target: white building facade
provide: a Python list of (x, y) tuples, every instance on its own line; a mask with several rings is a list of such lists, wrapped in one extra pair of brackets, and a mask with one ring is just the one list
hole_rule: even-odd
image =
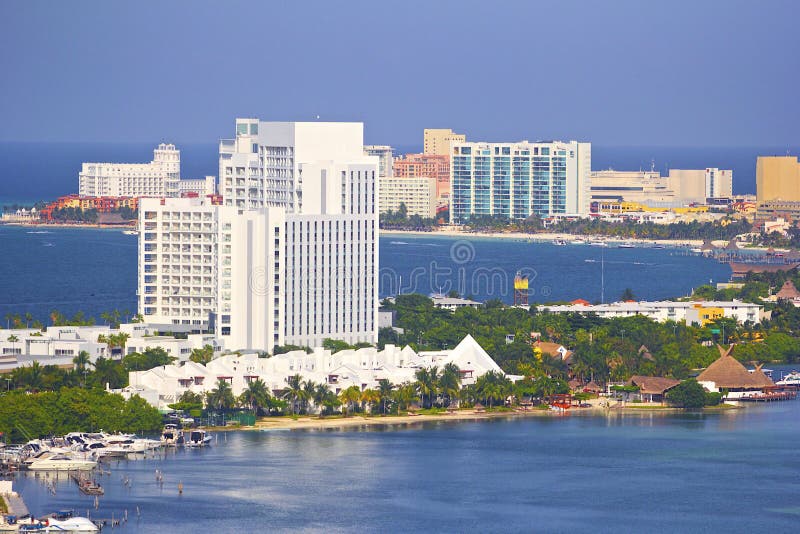
[(589, 305), (580, 304), (558, 305), (540, 305), (539, 309), (553, 313), (570, 313), (593, 314), (605, 318), (625, 317), (629, 316), (642, 315), (661, 322), (669, 320), (677, 322), (684, 321), (688, 324), (697, 323), (702, 325), (704, 313), (713, 310), (720, 310), (724, 317), (732, 318), (741, 323), (749, 322), (757, 323), (766, 317), (763, 307), (757, 304), (735, 300), (731, 301), (711, 301), (695, 302), (689, 301), (623, 302)]
[(217, 194), (216, 176), (205, 176), (204, 178), (196, 179), (181, 179), (178, 183), (178, 196), (182, 197), (191, 196), (205, 196)]
[(455, 143), (452, 148), (451, 179), (451, 221), (460, 225), (475, 216), (499, 216), (514, 220), (523, 219), (533, 214), (543, 217), (554, 215), (588, 215), (590, 202), (591, 144), (572, 141), (531, 142), (523, 141), (516, 143)]
[(436, 179), (428, 177), (408, 178), (396, 178), (389, 177), (380, 179), (380, 188), (379, 211), (383, 213), (398, 210), (401, 204), (405, 204), (408, 215), (418, 215), (424, 218), (432, 218), (436, 216), (437, 198), (437, 186)]
[(364, 147), (364, 154), (370, 156), (375, 156), (379, 158), (379, 176), (381, 179), (385, 178), (389, 178), (393, 176), (393, 147), (386, 145), (368, 145)]
[[(227, 349), (271, 350), (275, 344), (320, 345), (326, 337), (352, 342), (377, 342), (378, 261), (377, 158), (363, 155), (363, 125), (359, 123), (276, 123), (237, 118), (237, 139), (221, 143), (220, 164), (224, 196), (223, 206), (210, 199), (193, 198), (157, 200), (145, 199), (140, 203), (139, 308), (146, 321), (186, 325), (215, 332)], [(238, 187), (240, 173), (247, 186)]]
[[(440, 368), (449, 363), (455, 364), (460, 370), (462, 386), (476, 383), (477, 378), (490, 371), (505, 375), (502, 370), (471, 336), (467, 336), (452, 350), (416, 353), (411, 348), (388, 345), (380, 351), (373, 347), (334, 353), (317, 347), (310, 355), (303, 350), (276, 355), (270, 358), (259, 358), (257, 354), (230, 354), (214, 359), (205, 366), (190, 362), (184, 364), (159, 367), (146, 371), (129, 373), (130, 391), (138, 393), (147, 399), (158, 399), (157, 407), (164, 408), (173, 403), (186, 391), (203, 394), (215, 388), (219, 379), (229, 383), (235, 396), (240, 395), (252, 381), (261, 379), (273, 394), (284, 391), (287, 377), (299, 374), (304, 379), (327, 385), (331, 391), (337, 394), (351, 386), (356, 386), (361, 390), (378, 388), (380, 379), (396, 385), (414, 381), (417, 369), (436, 367)], [(523, 377), (506, 375), (512, 381)]]
[(149, 163), (83, 163), (79, 178), (79, 195), (91, 197), (174, 197), (179, 196), (180, 168), (180, 151), (172, 144), (161, 143), (154, 151), (154, 159)]

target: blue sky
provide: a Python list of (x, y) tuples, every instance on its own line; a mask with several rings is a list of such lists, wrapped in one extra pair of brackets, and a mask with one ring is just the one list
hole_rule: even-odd
[(489, 1), (285, 1), (56, 2), (3, 0), (0, 5), (0, 140), (148, 142), (165, 138), (181, 142), (207, 142), (232, 135), (235, 116), (257, 116), (265, 120), (356, 120), (365, 122), (367, 142), (401, 145), (420, 144), (424, 127), (452, 127), (474, 140), (579, 139), (602, 145), (798, 146), (800, 64), (799, 2), (785, 1)]

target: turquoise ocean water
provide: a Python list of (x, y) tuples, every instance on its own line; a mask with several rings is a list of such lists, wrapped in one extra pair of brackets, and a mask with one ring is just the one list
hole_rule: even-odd
[[(581, 298), (591, 301), (616, 300), (627, 286), (641, 299), (656, 299), (684, 295), (699, 284), (727, 280), (730, 275), (729, 266), (711, 260), (687, 255), (684, 250), (643, 248), (627, 249), (593, 247), (586, 245), (557, 246), (519, 241), (478, 238), (465, 239), (446, 237), (394, 235), (380, 237), (380, 296), (417, 292), (425, 294), (453, 289), (481, 300), (497, 298), (510, 303), (513, 299), (511, 285), (516, 271), (529, 275), (531, 303)], [(137, 236), (124, 235), (120, 230), (53, 228), (33, 228), (0, 225), (0, 243), (4, 258), (0, 265), (0, 321), (9, 313), (31, 314), (44, 323), (54, 309), (70, 316), (79, 311), (96, 318), (104, 311), (136, 312), (137, 256)]]

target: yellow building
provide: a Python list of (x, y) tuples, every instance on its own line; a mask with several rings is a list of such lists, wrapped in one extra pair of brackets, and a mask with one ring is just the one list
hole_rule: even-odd
[(704, 327), (723, 317), (724, 317), (724, 310), (719, 307), (707, 307), (700, 304), (694, 304), (691, 308), (686, 311), (686, 323), (691, 324), (696, 323)]
[(451, 129), (424, 129), (424, 154), (429, 155), (444, 155), (449, 157), (451, 153), (450, 151), (452, 143), (462, 143), (466, 142), (466, 135), (454, 133)]
[(776, 200), (789, 201), (800, 201), (800, 165), (796, 156), (771, 156), (767, 157), (758, 157), (756, 171), (757, 203)]

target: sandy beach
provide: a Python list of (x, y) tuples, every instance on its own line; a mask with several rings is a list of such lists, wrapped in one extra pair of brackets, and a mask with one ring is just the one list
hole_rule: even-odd
[[(579, 235), (562, 233), (536, 233), (532, 234), (516, 232), (468, 232), (452, 228), (447, 228), (427, 232), (399, 230), (381, 230), (381, 235), (445, 236), (450, 237), (507, 239), (520, 241), (551, 242), (557, 239), (561, 239), (568, 242), (577, 239), (592, 241), (602, 241), (612, 245), (622, 243), (655, 244), (672, 246), (699, 247), (703, 244), (703, 240), (692, 240), (688, 239), (678, 240), (663, 239), (661, 240)], [(720, 247), (725, 245), (728, 241), (713, 241), (714, 245)]]
[[(216, 431), (248, 430), (253, 431), (319, 430), (345, 428), (364, 428), (382, 426), (390, 426), (409, 427), (431, 422), (466, 422), (508, 418), (531, 417), (600, 416), (663, 413), (663, 414), (680, 412), (681, 409), (655, 404), (615, 404), (608, 407), (602, 405), (602, 399), (591, 399), (591, 407), (570, 409), (565, 411), (547, 410), (532, 408), (485, 412), (472, 409), (461, 409), (450, 413), (391, 416), (369, 416), (357, 415), (346, 417), (326, 417), (320, 418), (316, 416), (282, 417), (261, 417), (254, 426), (244, 427), (232, 426), (215, 428)], [(712, 412), (740, 409), (730, 404), (705, 410)]]

